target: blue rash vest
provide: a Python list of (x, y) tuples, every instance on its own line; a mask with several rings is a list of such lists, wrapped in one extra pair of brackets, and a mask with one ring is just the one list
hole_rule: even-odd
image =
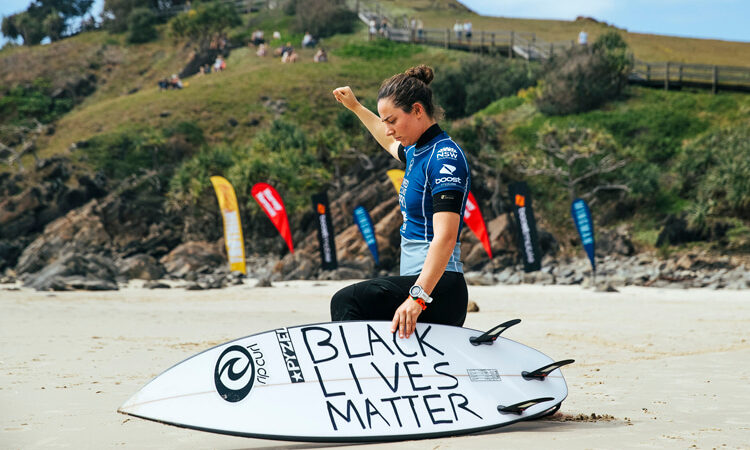
[(471, 182), (469, 167), (463, 150), (436, 124), (426, 131), (414, 145), (400, 149), (399, 154), (406, 163), (405, 175), (399, 193), (399, 202), (404, 221), (400, 229), (401, 245), (400, 276), (420, 274), (426, 258), (430, 243), (433, 238), (433, 196), (443, 191), (457, 191), (463, 193), (460, 212), (461, 219), (453, 252), (445, 270), (452, 272), (463, 272), (462, 264), (460, 260), (460, 245), (459, 238), (463, 225), (463, 216)]

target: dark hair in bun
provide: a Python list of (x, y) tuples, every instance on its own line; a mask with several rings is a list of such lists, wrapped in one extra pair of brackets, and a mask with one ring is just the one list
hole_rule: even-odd
[(421, 65), (410, 68), (403, 73), (409, 77), (415, 78), (421, 81), (426, 85), (430, 84), (434, 77), (434, 73), (432, 68), (428, 66), (424, 65)]
[(432, 92), (428, 84), (433, 80), (434, 74), (431, 67), (424, 65), (420, 65), (411, 68), (400, 74), (396, 74), (383, 82), (378, 93), (378, 100), (385, 99), (391, 99), (395, 105), (408, 113), (412, 111), (412, 108), (415, 103), (420, 103), (424, 108), (427, 115), (432, 118), (435, 116), (435, 106), (432, 100)]

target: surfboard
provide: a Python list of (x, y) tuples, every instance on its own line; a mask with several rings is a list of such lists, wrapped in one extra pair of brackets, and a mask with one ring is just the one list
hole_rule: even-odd
[(498, 335), (518, 320), (500, 325), (487, 333), (465, 328), (418, 322), (415, 333), (403, 340), (390, 332), (390, 322), (372, 321), (332, 322), (282, 328), (248, 336), (209, 349), (173, 366), (148, 383), (121, 406), (120, 413), (181, 427), (231, 435), (280, 440), (327, 442), (387, 441), (439, 437), (477, 432), (539, 417), (555, 411), (567, 395), (567, 386), (559, 368), (572, 360), (555, 363), (553, 359), (536, 350)]

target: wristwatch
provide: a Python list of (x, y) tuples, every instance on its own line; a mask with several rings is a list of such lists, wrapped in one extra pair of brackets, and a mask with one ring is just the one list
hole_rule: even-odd
[(426, 303), (431, 303), (433, 299), (424, 291), (422, 287), (418, 285), (413, 285), (409, 290), (409, 294), (412, 298), (417, 299), (422, 299)]

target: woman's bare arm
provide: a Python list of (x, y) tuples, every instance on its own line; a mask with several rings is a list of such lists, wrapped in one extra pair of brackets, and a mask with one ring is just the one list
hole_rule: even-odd
[(395, 158), (399, 160), (398, 153), (399, 143), (391, 136), (386, 136), (386, 126), (377, 115), (365, 107), (358, 101), (350, 87), (346, 86), (335, 89), (333, 92), (334, 97), (348, 109), (352, 111), (359, 119), (381, 146)]

